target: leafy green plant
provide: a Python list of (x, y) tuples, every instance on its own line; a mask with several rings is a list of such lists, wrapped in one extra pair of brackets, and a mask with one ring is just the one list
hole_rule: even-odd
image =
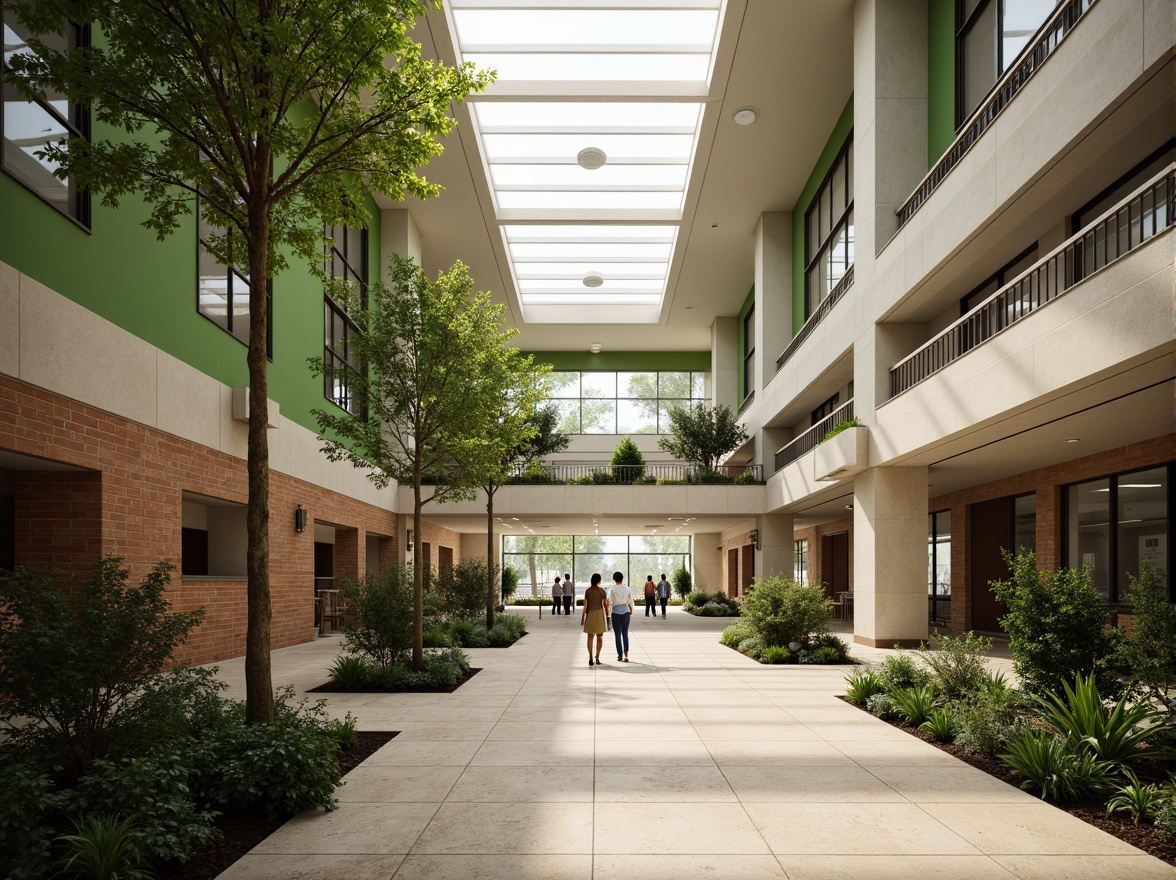
[(711, 407), (701, 403), (690, 407), (672, 406), (669, 411), (671, 437), (658, 440), (659, 448), (678, 459), (698, 464), (704, 471), (714, 472), (720, 460), (728, 453), (740, 446), (749, 437), (746, 431), (738, 422), (728, 406)]
[(145, 880), (154, 876), (146, 868), (145, 862), (133, 839), (131, 820), (105, 815), (88, 815), (75, 824), (75, 833), (58, 838), (65, 846), (60, 875), (88, 880)]
[(759, 659), (766, 646), (763, 641), (758, 636), (752, 635), (741, 640), (738, 646), (738, 650), (742, 653), (754, 659)]
[(894, 653), (886, 656), (879, 667), (879, 674), (888, 690), (928, 686), (931, 682), (932, 676), (929, 670), (917, 661), (915, 653), (895, 647)]
[(51, 875), (51, 850), (64, 799), (56, 790), (48, 768), (24, 762), (33, 756), (8, 745), (0, 747), (0, 876), (14, 880), (36, 880)]
[(517, 591), (519, 582), (519, 575), (512, 565), (507, 565), (502, 569), (501, 576), (501, 591), (502, 599), (504, 603), (509, 599), (514, 596)]
[(367, 660), (360, 656), (338, 655), (328, 669), (328, 674), (330, 682), (345, 691), (358, 691), (364, 688), (371, 676), (372, 666)]
[(1094, 678), (1078, 674), (1074, 688), (1063, 682), (1063, 694), (1048, 691), (1035, 700), (1052, 731), (1067, 741), (1071, 748), (1086, 748), (1098, 759), (1114, 766), (1130, 766), (1140, 760), (1156, 756), (1160, 751), (1156, 740), (1167, 733), (1164, 721), (1167, 715), (1146, 702), (1130, 703), (1126, 693), (1109, 710), (1100, 696)]
[(935, 685), (948, 701), (966, 698), (981, 688), (987, 679), (988, 673), (985, 657), (991, 649), (992, 640), (971, 632), (956, 636), (936, 632), (933, 638), (933, 649), (921, 648), (920, 658), (931, 671)]
[(937, 707), (940, 697), (933, 685), (898, 688), (890, 691), (890, 696), (897, 713), (911, 724), (918, 727), (928, 720), (933, 710)]
[(614, 451), (611, 460), (613, 482), (620, 484), (631, 484), (644, 475), (645, 459), (639, 448), (631, 438), (625, 437), (618, 445)]
[(1133, 632), (1120, 643), (1115, 662), (1123, 669), (1133, 691), (1144, 694), (1153, 701), (1162, 704), (1176, 689), (1176, 608), (1168, 601), (1167, 588), (1161, 571), (1148, 560), (1142, 560), (1138, 577), (1128, 573), (1129, 582), (1125, 595), (1134, 615)]
[(739, 643), (744, 639), (754, 635), (746, 619), (742, 618), (725, 627), (720, 637), (720, 643), (729, 647), (737, 648)]
[(1031, 693), (1042, 694), (1049, 690), (1058, 691), (1079, 674), (1095, 675), (1100, 693), (1115, 696), (1122, 689), (1108, 662), (1115, 652), (1118, 638), (1117, 631), (1109, 630), (1110, 611), (1094, 585), (1088, 569), (1037, 570), (1034, 553), (1028, 552), (1014, 556), (1006, 552), (1004, 557), (1011, 570), (1010, 581), (993, 581), (991, 586), (998, 600), (1008, 606), (1009, 611), (999, 622), (1008, 635), (1014, 668), (1024, 688)]
[(387, 668), (408, 655), (412, 648), (413, 620), (415, 609), (413, 576), (404, 565), (388, 565), (376, 573), (369, 573), (360, 580), (344, 579), (341, 589), (349, 605), (349, 613), (344, 619), (344, 646), (349, 653), (366, 658), (371, 664)]
[(1161, 787), (1154, 783), (1146, 784), (1142, 782), (1128, 769), (1125, 774), (1128, 778), (1128, 784), (1115, 788), (1116, 794), (1109, 799), (1107, 805), (1107, 814), (1125, 812), (1131, 817), (1134, 824), (1139, 824), (1141, 819), (1147, 820), (1161, 804), (1164, 799)]
[(835, 436), (851, 428), (857, 427), (861, 427), (862, 423), (856, 418), (843, 421), (833, 426), (825, 433), (820, 442), (823, 443)]
[(1169, 835), (1176, 835), (1176, 778), (1171, 777), (1160, 786), (1160, 798), (1154, 806), (1152, 813), (1153, 824), (1163, 832)]
[(897, 717), (897, 709), (890, 693), (884, 691), (869, 696), (866, 700), (866, 707), (868, 711), (883, 719), (891, 719)]
[(449, 632), (453, 640), (462, 647), (476, 648), (487, 647), (489, 643), (487, 631), (482, 622), (464, 618), (458, 618), (451, 621), (449, 625)]
[(855, 667), (845, 678), (847, 686), (846, 697), (852, 704), (865, 707), (870, 697), (886, 692), (886, 687), (879, 673), (869, 667)]
[(989, 686), (976, 693), (971, 700), (955, 702), (952, 707), (955, 718), (957, 734), (954, 743), (966, 751), (978, 754), (995, 755), (1008, 747), (1012, 741), (1023, 735), (1028, 728), (1028, 719), (1020, 712), (1020, 698), (1016, 691)]
[(1021, 787), (1038, 795), (1044, 800), (1057, 801), (1070, 800), (1104, 791), (1109, 783), (1109, 765), (1099, 760), (1087, 750), (1075, 750), (1063, 739), (1043, 731), (1031, 731), (1009, 742), (1009, 752), (999, 756), (1002, 761), (1025, 777)]
[(821, 636), (829, 631), (828, 623), (832, 616), (832, 604), (820, 585), (803, 585), (793, 580), (776, 576), (768, 576), (757, 583), (754, 589), (744, 599), (743, 614), (751, 627), (762, 639), (766, 645), (787, 646), (795, 642), (807, 646), (813, 637)]
[(849, 646), (845, 641), (831, 632), (811, 637), (810, 642), (811, 649), (815, 654), (819, 662), (823, 664), (843, 664), (849, 662)]
[(925, 721), (919, 725), (920, 729), (937, 741), (943, 743), (950, 743), (954, 740), (956, 733), (954, 716), (950, 708), (944, 707), (939, 707), (932, 710)]
[(434, 591), (441, 601), (443, 613), (450, 616), (477, 619), (484, 617), (486, 605), (488, 577), (487, 564), (483, 558), (472, 558), (441, 569), (433, 580)]
[(791, 653), (787, 648), (780, 646), (771, 646), (764, 649), (761, 655), (762, 662), (774, 665), (788, 663), (792, 657)]
[[(164, 672), (178, 647), (203, 617), (203, 611), (172, 612), (167, 590), (174, 564), (158, 562), (138, 586), (129, 585), (129, 573), (119, 557), (108, 556), (95, 563), (87, 580), (72, 590), (59, 574), (41, 575), (26, 566), (0, 581), (0, 727), (5, 728), (14, 745), (41, 749), (51, 763), (62, 763), (67, 777), (80, 777), (92, 761), (111, 752), (122, 739), (150, 740), (161, 727), (170, 730), (185, 717), (183, 710), (161, 717), (158, 710), (188, 698), (195, 699), (200, 682), (211, 678), (188, 672)], [(177, 700), (154, 699), (155, 712), (135, 711), (152, 691), (169, 691)]]
[(327, 725), (327, 729), (335, 741), (338, 748), (342, 749), (354, 746), (358, 740), (357, 718), (348, 711), (342, 719), (332, 719)]

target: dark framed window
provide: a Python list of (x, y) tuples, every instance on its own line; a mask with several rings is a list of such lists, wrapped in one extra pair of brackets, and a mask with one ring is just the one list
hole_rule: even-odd
[(1166, 143), (1073, 213), (1071, 221), (1071, 234), (1076, 234), (1107, 211), (1158, 174), (1172, 162), (1173, 154), (1176, 149), (1176, 138), (1169, 139)]
[(947, 624), (951, 620), (951, 510), (929, 513), (928, 552), (928, 578), (929, 622), (933, 624)]
[(807, 583), (807, 563), (808, 539), (794, 540), (794, 580), (798, 583), (802, 584)]
[[(65, 94), (48, 90), (44, 96), (31, 101), (24, 99), (10, 81), (8, 61), (15, 56), (33, 52), (28, 44), (31, 34), (16, 19), (14, 12), (6, 8), (2, 12), (4, 64), (0, 68), (0, 128), (4, 132), (0, 144), (0, 168), (26, 188), (86, 229), (91, 226), (89, 189), (79, 188), (71, 177), (61, 179), (54, 175), (59, 164), (36, 154), (48, 145), (65, 143), (67, 150), (77, 141), (84, 141), (89, 135), (90, 114), (80, 103), (70, 101)], [(89, 28), (68, 23), (62, 34), (42, 35), (42, 39), (56, 50), (67, 52), (89, 44)]]
[(1064, 558), (1066, 566), (1074, 568), (1088, 565), (1096, 587), (1109, 604), (1123, 603), (1130, 575), (1138, 575), (1142, 561), (1148, 560), (1160, 571), (1171, 602), (1176, 600), (1170, 576), (1170, 515), (1172, 500), (1172, 462), (1134, 471), (1121, 473), (1069, 485), (1063, 489), (1065, 531)]
[[(360, 391), (362, 381), (366, 376), (366, 370), (352, 342), (359, 332), (347, 309), (348, 304), (337, 302), (328, 291), (324, 295), (325, 330), (324, 341), (324, 362), (332, 368), (324, 375), (324, 393), (327, 398), (354, 416), (366, 419), (366, 403)], [(352, 304), (362, 309), (367, 306), (368, 266), (368, 234), (365, 228), (337, 225), (326, 228), (326, 238), (331, 242), (327, 261), (330, 279), (347, 282), (353, 297)]]
[[(223, 234), (223, 228), (210, 223), (197, 198), (197, 311), (247, 346), (249, 341), (251, 291), (248, 274), (240, 271), (231, 246), (228, 255), (228, 264), (220, 262), (208, 249), (206, 243), (212, 235)], [(266, 348), (268, 358), (273, 358), (273, 311), (272, 278), (266, 284), (267, 310), (268, 314)]]
[(956, 125), (958, 129), (970, 117), (985, 99), (1000, 78), (1030, 43), (1037, 32), (1045, 23), (1061, 0), (956, 0)]
[(755, 310), (754, 305), (743, 319), (743, 363), (742, 367), (743, 385), (743, 400), (749, 399), (754, 394), (754, 378), (755, 374), (754, 365), (755, 343)]
[[(1006, 284), (1012, 281), (1038, 261), (1038, 245), (1035, 241), (1031, 246), (1001, 268), (960, 300), (960, 311), (961, 317), (970, 313)], [(969, 321), (961, 331), (961, 347), (965, 351), (987, 339), (1008, 325), (1017, 314), (1022, 314), (1029, 309), (1010, 297), (1003, 314), (996, 308), (989, 309), (986, 319)], [(1025, 296), (1030, 295), (1030, 290), (1025, 290)]]
[(851, 131), (806, 212), (805, 221), (805, 318), (810, 317), (819, 305), (838, 285), (854, 262), (853, 177), (853, 135)]
[(675, 408), (687, 409), (709, 399), (710, 372), (698, 371), (555, 371), (551, 374), (553, 391), (548, 400), (559, 412), (558, 431), (569, 434), (671, 434), (671, 411)]
[(815, 425), (823, 419), (831, 415), (837, 409), (840, 399), (840, 394), (836, 393), (811, 412), (811, 425)]

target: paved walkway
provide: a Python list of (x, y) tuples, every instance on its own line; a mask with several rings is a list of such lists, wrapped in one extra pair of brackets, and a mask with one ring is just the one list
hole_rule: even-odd
[[(1172, 867), (834, 698), (843, 691), (843, 667), (763, 667), (717, 643), (722, 619), (693, 618), (673, 608), (668, 620), (636, 618), (629, 664), (618, 664), (607, 641), (604, 667), (589, 669), (577, 618), (537, 616), (530, 608), (530, 634), (510, 649), (470, 651), (481, 672), (452, 695), (330, 695), (331, 711), (356, 713), (362, 729), (399, 730), (401, 734), (345, 778), (338, 811), (297, 816), (221, 877), (394, 880), (621, 880), (910, 878), (1114, 880), (1175, 877)], [(275, 684), (293, 683), (300, 693), (325, 681), (324, 669), (340, 648), (336, 638), (274, 652)], [(243, 681), (240, 660), (220, 664), (237, 695)], [(854, 649), (863, 660), (880, 652)]]

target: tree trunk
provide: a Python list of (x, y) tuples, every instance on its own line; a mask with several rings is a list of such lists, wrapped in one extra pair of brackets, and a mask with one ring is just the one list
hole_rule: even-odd
[(422, 559), (423, 550), (422, 545), (421, 519), (422, 503), (422, 475), (419, 463), (414, 469), (414, 495), (413, 524), (415, 535), (413, 551), (414, 601), (414, 617), (412, 651), (412, 666), (417, 671), (424, 671), (423, 646), (423, 600), (424, 578)]
[(492, 483), (485, 487), (487, 495), (487, 565), (488, 575), (486, 617), (486, 626), (489, 630), (494, 624), (494, 617), (496, 602), (494, 551), (494, 532), (493, 499), (498, 487)]
[[(273, 716), (273, 694), (270, 659), (271, 643), (271, 608), (269, 546), (270, 503), (269, 498), (267, 344), (268, 334), (268, 290), (267, 275), (269, 227), (268, 192), (267, 187), (256, 208), (251, 207), (249, 220), (250, 328), (247, 360), (249, 377), (249, 416), (247, 450), (248, 496), (247, 517), (247, 622), (245, 665), (246, 697), (246, 719), (248, 723), (270, 722)], [(265, 157), (267, 181), (269, 160), (268, 153)]]

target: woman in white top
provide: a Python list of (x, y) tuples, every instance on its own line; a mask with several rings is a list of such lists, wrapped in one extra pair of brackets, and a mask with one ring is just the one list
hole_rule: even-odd
[(634, 600), (631, 590), (624, 582), (624, 575), (618, 571), (613, 574), (614, 585), (608, 592), (608, 601), (610, 608), (617, 654), (617, 660), (621, 662), (628, 662), (629, 640), (629, 626), (634, 608)]

